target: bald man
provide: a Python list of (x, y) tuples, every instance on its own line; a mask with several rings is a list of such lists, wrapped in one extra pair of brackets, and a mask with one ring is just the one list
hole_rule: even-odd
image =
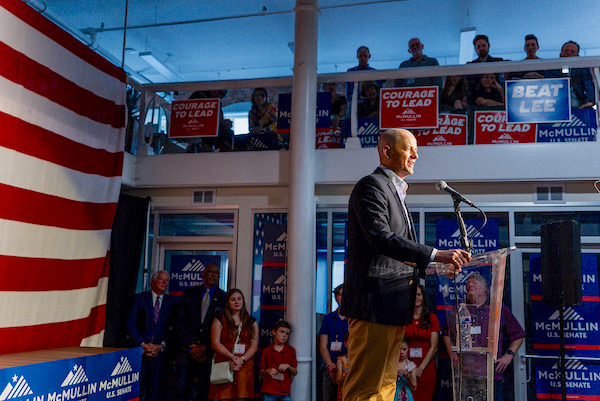
[(463, 264), (470, 260), (470, 254), (462, 250), (440, 250), (418, 243), (413, 223), (404, 201), (407, 187), (404, 178), (413, 174), (418, 155), (416, 139), (409, 130), (391, 129), (382, 134), (378, 143), (380, 165), (372, 174), (361, 179), (354, 188), (350, 197), (348, 215), (349, 244), (342, 303), (340, 312), (349, 319), (348, 358), (351, 366), (343, 387), (343, 401), (377, 400), (392, 401), (394, 397), (401, 340), (407, 324), (412, 322), (417, 284), (429, 262), (434, 261), (452, 263), (457, 273)]

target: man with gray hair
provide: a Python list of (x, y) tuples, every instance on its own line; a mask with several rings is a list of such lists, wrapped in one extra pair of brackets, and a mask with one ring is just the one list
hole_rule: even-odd
[(149, 401), (159, 400), (160, 386), (162, 379), (162, 372), (164, 353), (167, 346), (167, 335), (171, 312), (177, 299), (165, 294), (168, 288), (170, 276), (166, 271), (153, 272), (151, 279), (151, 291), (136, 294), (127, 319), (127, 329), (132, 345), (143, 347), (143, 353), (140, 382), (140, 400)]
[[(422, 43), (419, 38), (411, 38), (408, 43), (408, 51), (412, 56), (411, 58), (402, 62), (399, 66), (400, 69), (405, 68), (409, 68), (431, 66), (439, 66), (437, 59), (426, 56), (423, 52), (424, 45)], [(416, 86), (430, 86), (434, 85), (439, 87), (441, 91), (442, 83), (442, 77), (422, 77), (420, 78), (407, 78), (395, 80), (395, 87)]]

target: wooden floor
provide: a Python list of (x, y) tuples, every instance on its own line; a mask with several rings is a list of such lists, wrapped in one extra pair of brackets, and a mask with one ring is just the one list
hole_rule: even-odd
[(0, 369), (52, 361), (66, 359), (81, 357), (118, 351), (122, 350), (122, 348), (107, 348), (85, 347), (67, 347), (45, 350), (33, 351), (20, 353), (0, 355)]

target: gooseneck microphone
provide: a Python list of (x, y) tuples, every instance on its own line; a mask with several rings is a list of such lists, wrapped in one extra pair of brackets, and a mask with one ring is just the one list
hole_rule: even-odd
[(454, 200), (457, 200), (465, 203), (471, 206), (476, 208), (476, 207), (473, 202), (472, 202), (463, 196), (458, 192), (448, 185), (444, 180), (440, 180), (436, 185), (436, 189), (440, 191), (444, 191), (450, 194)]

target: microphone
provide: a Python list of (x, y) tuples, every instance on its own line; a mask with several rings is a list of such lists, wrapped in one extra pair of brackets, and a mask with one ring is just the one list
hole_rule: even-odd
[(440, 180), (436, 185), (436, 189), (440, 191), (444, 191), (450, 194), (454, 200), (457, 200), (465, 203), (470, 206), (475, 207), (477, 207), (471, 201), (464, 197), (458, 192), (448, 185), (444, 180)]

